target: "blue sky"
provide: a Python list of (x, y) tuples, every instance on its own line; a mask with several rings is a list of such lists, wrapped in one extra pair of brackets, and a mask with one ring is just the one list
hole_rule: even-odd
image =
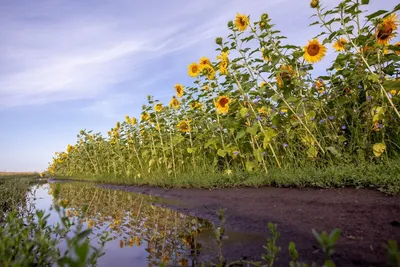
[[(199, 1), (177, 0), (164, 1), (114, 0), (43, 0), (39, 1), (23, 0), (1, 0), (0, 6), (0, 171), (40, 171), (45, 170), (55, 151), (64, 151), (68, 143), (74, 143), (80, 129), (91, 129), (97, 132), (106, 132), (126, 115), (138, 117), (142, 105), (149, 94), (166, 103), (173, 93), (173, 85), (177, 83), (190, 84), (191, 80), (187, 73), (187, 65), (205, 55), (214, 59), (216, 55), (214, 41), (215, 37), (228, 35), (227, 22), (234, 19), (237, 11), (258, 19), (261, 13), (267, 12), (282, 33), (288, 37), (290, 42), (302, 46), (320, 30), (316, 27), (308, 28), (313, 10), (309, 6), (309, 0), (203, 0)], [(391, 9), (398, 3), (394, 0), (372, 0), (368, 8), (372, 13), (377, 7)], [(316, 67), (322, 70), (329, 65), (331, 48), (327, 57)], [(332, 7), (339, 0), (320, 0), (324, 5)]]

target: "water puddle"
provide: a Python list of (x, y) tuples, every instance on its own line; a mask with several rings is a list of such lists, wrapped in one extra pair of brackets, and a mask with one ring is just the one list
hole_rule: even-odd
[[(65, 212), (75, 224), (82, 224), (84, 228), (89, 228), (93, 229), (92, 244), (96, 244), (96, 236), (107, 231), (112, 240), (105, 244), (105, 255), (99, 258), (98, 266), (109, 266), (113, 265), (124, 266), (158, 266), (162, 262), (168, 263), (168, 266), (193, 266), (196, 262), (211, 258), (216, 256), (215, 238), (212, 228), (212, 224), (205, 220), (185, 215), (176, 211), (153, 204), (164, 201), (159, 198), (135, 193), (102, 188), (89, 184), (73, 182), (69, 183), (60, 183), (60, 199), (68, 201)], [(52, 192), (55, 188), (56, 183), (47, 183), (34, 186), (32, 202), (37, 209), (42, 209), (50, 213), (49, 222), (55, 224), (60, 220), (59, 215), (52, 209), (53, 199)], [(83, 210), (86, 205), (87, 209), (83, 218), (81, 215)]]

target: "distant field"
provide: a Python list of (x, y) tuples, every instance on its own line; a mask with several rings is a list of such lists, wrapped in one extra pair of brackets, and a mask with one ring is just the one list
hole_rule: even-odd
[(14, 178), (19, 177), (23, 178), (30, 177), (34, 177), (39, 176), (39, 173), (35, 172), (0, 172), (0, 178)]

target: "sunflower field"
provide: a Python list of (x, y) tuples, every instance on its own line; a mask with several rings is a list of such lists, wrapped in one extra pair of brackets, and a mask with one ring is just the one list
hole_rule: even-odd
[[(302, 47), (286, 44), (285, 37), (275, 28), (267, 14), (263, 14), (257, 21), (252, 21), (246, 14), (237, 14), (235, 20), (227, 22), (230, 33), (226, 38), (218, 37), (215, 41), (218, 55), (215, 61), (205, 57), (188, 65), (188, 75), (193, 78), (193, 85), (175, 84), (175, 93), (169, 103), (162, 103), (150, 95), (143, 106), (140, 120), (129, 116), (109, 131), (107, 136), (85, 130), (79, 132), (77, 144), (68, 146), (67, 151), (57, 153), (49, 167), (50, 172), (58, 176), (89, 178), (107, 177), (111, 181), (137, 184), (194, 185), (210, 176), (227, 184), (239, 184), (254, 176), (266, 181), (275, 173), (287, 170), (295, 173), (305, 169), (318, 170), (339, 166), (391, 166), (400, 152), (400, 83), (399, 75), (400, 42), (394, 43), (399, 23), (396, 12), (400, 9), (400, 4), (390, 10), (380, 10), (368, 15), (364, 10), (369, 0), (345, 0), (331, 10), (323, 8), (318, 0), (312, 0), (310, 5), (315, 11), (310, 26), (320, 26), (321, 32)], [(326, 75), (316, 77), (312, 75), (315, 64), (324, 59), (328, 50), (335, 51), (332, 66), (326, 70)]]

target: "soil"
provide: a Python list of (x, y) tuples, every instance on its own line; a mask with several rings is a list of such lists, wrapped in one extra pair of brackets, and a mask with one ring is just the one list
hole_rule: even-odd
[(277, 223), (280, 234), (278, 244), (281, 248), (276, 266), (287, 266), (290, 259), (287, 247), (290, 241), (294, 241), (302, 262), (310, 263), (315, 262), (320, 266), (323, 262), (323, 253), (312, 234), (312, 229), (329, 232), (335, 228), (341, 229), (341, 236), (335, 248), (334, 260), (337, 266), (387, 266), (387, 252), (383, 246), (389, 239), (400, 241), (400, 196), (387, 196), (377, 191), (361, 189), (305, 189), (283, 188), (236, 188), (212, 190), (196, 189), (167, 189), (144, 187), (101, 185), (103, 187), (163, 197), (162, 205), (190, 215), (206, 219), (218, 225), (218, 217), (217, 212), (219, 208), (224, 208), (229, 239), (225, 243), (223, 252), (225, 257), (232, 260), (242, 258), (253, 260), (260, 260), (260, 255), (266, 252), (263, 248), (269, 233), (267, 226), (268, 222)]

